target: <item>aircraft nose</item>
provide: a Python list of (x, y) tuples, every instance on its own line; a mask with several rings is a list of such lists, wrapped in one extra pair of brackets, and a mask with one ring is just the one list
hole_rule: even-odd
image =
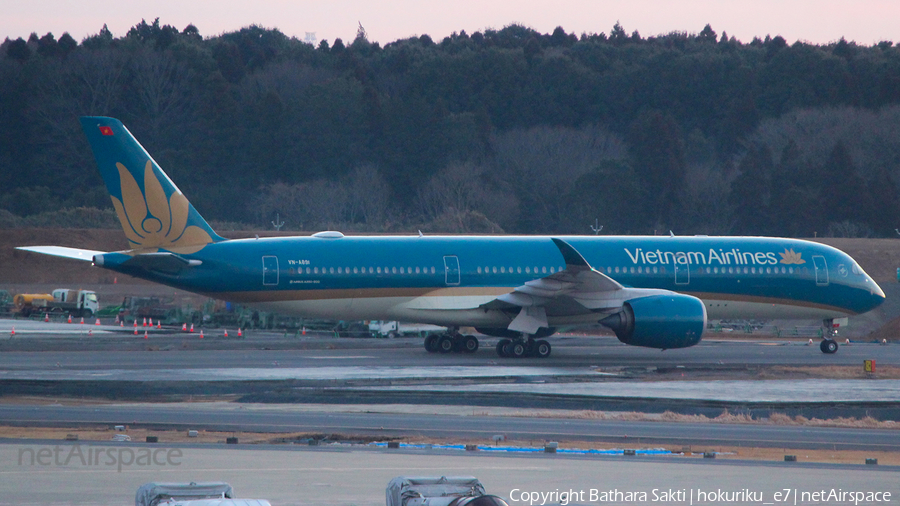
[(868, 285), (870, 293), (870, 297), (869, 306), (867, 311), (875, 308), (881, 305), (885, 301), (886, 297), (884, 292), (878, 284), (874, 280), (867, 276), (866, 285)]

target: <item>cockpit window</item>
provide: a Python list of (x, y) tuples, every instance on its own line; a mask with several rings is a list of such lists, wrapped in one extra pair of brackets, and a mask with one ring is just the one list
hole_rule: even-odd
[(854, 275), (865, 275), (865, 273), (861, 267), (855, 262), (854, 261), (851, 267), (851, 270)]

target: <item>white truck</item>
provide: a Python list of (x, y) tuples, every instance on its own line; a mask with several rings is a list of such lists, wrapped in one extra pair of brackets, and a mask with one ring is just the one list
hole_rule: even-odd
[(99, 311), (99, 306), (96, 293), (88, 290), (56, 289), (50, 294), (19, 294), (14, 297), (14, 303), (17, 311), (23, 316), (27, 317), (35, 313), (68, 313), (75, 317), (89, 318)]
[(441, 334), (445, 333), (447, 328), (433, 325), (407, 323), (395, 321), (379, 321), (375, 320), (368, 323), (369, 332), (376, 337), (380, 337), (393, 338), (403, 336), (410, 336), (425, 337), (426, 335), (434, 333)]

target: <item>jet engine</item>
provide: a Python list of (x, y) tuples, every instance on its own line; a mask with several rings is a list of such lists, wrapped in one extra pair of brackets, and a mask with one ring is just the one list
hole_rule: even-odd
[(621, 342), (631, 345), (663, 349), (683, 348), (693, 346), (700, 341), (707, 322), (706, 308), (701, 300), (689, 295), (671, 293), (671, 294), (647, 296), (629, 300), (624, 303), (621, 311), (602, 319), (599, 323), (613, 330)]

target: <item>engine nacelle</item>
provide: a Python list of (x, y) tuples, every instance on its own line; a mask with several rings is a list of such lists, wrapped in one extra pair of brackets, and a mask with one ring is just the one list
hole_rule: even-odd
[(685, 348), (698, 344), (707, 323), (707, 314), (703, 302), (694, 296), (674, 293), (663, 295), (654, 295), (632, 299), (624, 303), (622, 311), (604, 318), (598, 322), (613, 330), (621, 342), (631, 345), (663, 349)]

